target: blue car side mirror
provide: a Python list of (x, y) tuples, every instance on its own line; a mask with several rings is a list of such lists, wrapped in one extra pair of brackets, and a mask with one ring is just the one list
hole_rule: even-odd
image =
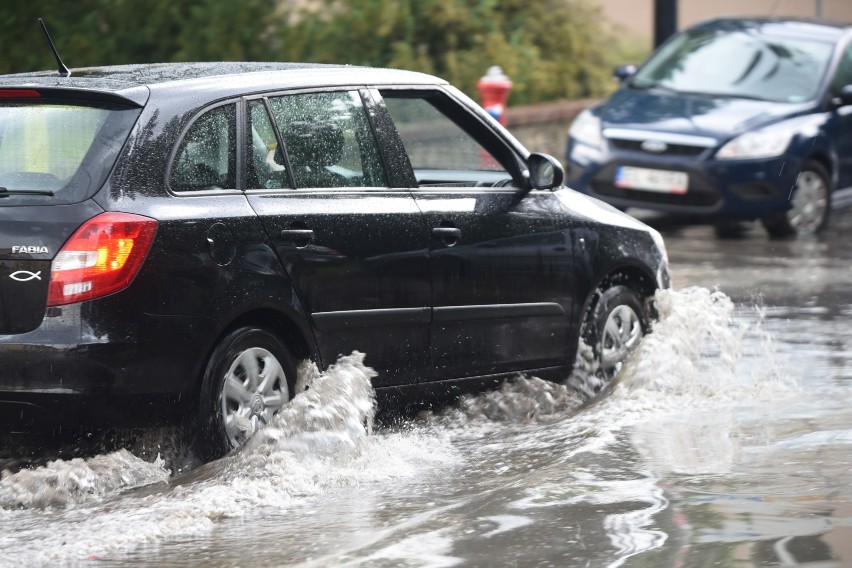
[(623, 82), (635, 75), (638, 70), (637, 65), (629, 64), (624, 65), (620, 65), (615, 68), (613, 72), (613, 76), (621, 82)]

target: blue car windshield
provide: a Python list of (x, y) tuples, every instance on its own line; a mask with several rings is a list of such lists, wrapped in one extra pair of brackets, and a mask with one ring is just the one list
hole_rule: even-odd
[(753, 28), (725, 29), (704, 27), (688, 31), (672, 39), (644, 65), (629, 84), (636, 89), (662, 88), (673, 91), (792, 103), (808, 101), (816, 96), (833, 51), (832, 43), (764, 34)]

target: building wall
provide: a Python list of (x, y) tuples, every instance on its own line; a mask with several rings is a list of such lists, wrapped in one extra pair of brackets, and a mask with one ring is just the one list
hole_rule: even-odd
[[(823, 19), (852, 24), (852, 0), (678, 0), (678, 29), (684, 29), (694, 24), (707, 19), (729, 16), (785, 16), (809, 18), (817, 18), (821, 10)], [(601, 7), (604, 16), (617, 28), (625, 31), (639, 41), (650, 47), (653, 40), (653, 16), (654, 0), (585, 0)]]

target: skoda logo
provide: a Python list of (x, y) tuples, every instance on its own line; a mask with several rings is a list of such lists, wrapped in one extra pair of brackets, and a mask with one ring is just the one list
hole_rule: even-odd
[(10, 274), (9, 277), (16, 281), (23, 282), (29, 281), (34, 279), (41, 280), (41, 271), (33, 272), (28, 271), (24, 270), (20, 270)]
[(647, 152), (656, 153), (661, 153), (665, 152), (668, 148), (668, 146), (665, 142), (657, 140), (646, 140), (640, 145), (641, 149)]

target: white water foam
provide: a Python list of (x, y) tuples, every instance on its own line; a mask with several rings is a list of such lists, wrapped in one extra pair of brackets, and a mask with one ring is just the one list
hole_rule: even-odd
[(166, 482), (170, 473), (164, 469), (162, 460), (157, 459), (154, 463), (145, 462), (124, 449), (115, 452), (86, 459), (76, 458), (68, 461), (58, 460), (33, 470), (21, 470), (14, 474), (5, 472), (0, 483), (0, 508), (6, 509), (47, 508), (62, 508), (72, 505), (99, 501), (110, 495), (135, 487)]
[[(211, 533), (222, 520), (255, 514), (258, 508), (271, 508), (278, 512), (305, 506), (313, 498), (345, 486), (374, 483), (388, 479), (404, 479), (455, 462), (457, 454), (436, 433), (412, 432), (371, 437), (375, 396), (369, 379), (376, 373), (364, 364), (364, 354), (354, 353), (320, 374), (311, 364), (301, 368), (303, 390), (268, 426), (257, 432), (239, 451), (171, 480), (161, 489), (152, 486), (135, 493), (126, 489), (145, 483), (162, 483), (168, 475), (159, 461), (150, 465), (124, 450), (86, 460), (59, 460), (39, 469), (21, 471), (0, 481), (0, 520), (17, 529), (0, 534), (5, 560), (45, 564), (88, 558), (107, 558), (142, 545)], [(65, 510), (42, 523), (39, 517), (49, 513), (37, 508), (48, 506)], [(122, 496), (104, 507), (102, 502), (124, 490)], [(57, 543), (56, 532), (63, 533), (62, 543)]]

